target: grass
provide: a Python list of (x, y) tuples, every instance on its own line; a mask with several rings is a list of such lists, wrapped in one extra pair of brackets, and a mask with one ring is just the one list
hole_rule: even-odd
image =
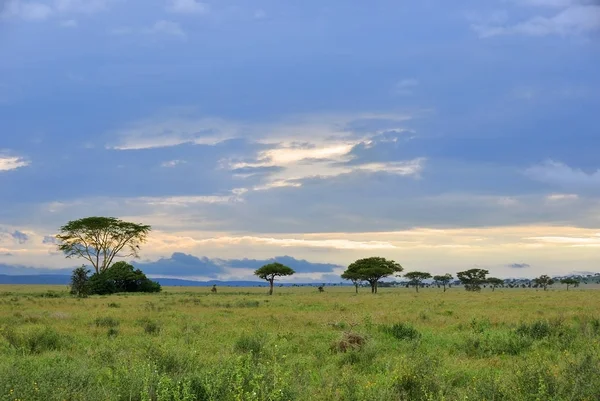
[(274, 296), (266, 296), (264, 288), (220, 288), (216, 295), (207, 288), (165, 288), (162, 293), (149, 295), (120, 295), (79, 299), (70, 297), (64, 286), (0, 286), (0, 400), (135, 400), (144, 401), (257, 400), (596, 400), (600, 391), (600, 291), (591, 289), (538, 291), (531, 289), (499, 289), (470, 294), (463, 290), (422, 289), (417, 295), (412, 289), (382, 289), (374, 296), (364, 290), (356, 296), (352, 287), (330, 287), (322, 294), (315, 288), (276, 288)]

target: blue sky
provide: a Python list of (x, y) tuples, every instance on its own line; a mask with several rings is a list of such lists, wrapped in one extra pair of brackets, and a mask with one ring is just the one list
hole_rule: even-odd
[[(527, 276), (596, 270), (600, 243), (600, 130), (597, 117), (600, 109), (600, 2), (592, 0), (386, 1), (264, 1), (4, 0), (0, 16), (0, 264), (7, 272), (31, 268), (65, 269), (77, 262), (64, 260), (47, 238), (68, 220), (93, 215), (110, 215), (153, 225), (154, 231), (141, 259), (159, 274), (188, 272), (189, 256), (207, 262), (186, 277), (248, 278), (252, 270), (238, 263), (245, 258), (264, 260), (285, 255), (311, 262), (344, 266), (360, 257), (379, 255), (395, 259), (408, 270), (455, 271), (476, 266), (488, 268), (495, 276)], [(305, 268), (298, 279), (324, 279), (341, 271), (316, 265), (313, 272)]]

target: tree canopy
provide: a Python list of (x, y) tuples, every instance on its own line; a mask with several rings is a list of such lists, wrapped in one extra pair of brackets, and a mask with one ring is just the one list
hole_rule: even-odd
[(140, 245), (146, 241), (148, 233), (152, 230), (150, 226), (123, 221), (112, 217), (88, 217), (82, 219), (70, 221), (60, 228), (60, 233), (56, 235), (58, 242), (58, 249), (64, 253), (67, 258), (80, 257), (89, 261), (94, 268), (96, 273), (102, 273), (110, 267), (115, 258), (128, 257), (137, 258)]
[(149, 279), (146, 276), (140, 269), (135, 269), (135, 267), (125, 261), (120, 261), (115, 263), (103, 272), (92, 275), (89, 281), (89, 293), (101, 295), (124, 292), (160, 292), (161, 288), (160, 284)]
[(278, 262), (274, 262), (263, 266), (256, 270), (254, 274), (262, 279), (266, 280), (270, 284), (269, 295), (272, 295), (273, 291), (273, 287), (274, 281), (276, 277), (287, 276), (293, 275), (295, 272), (293, 269)]
[(470, 269), (465, 271), (459, 272), (457, 273), (457, 277), (461, 282), (464, 286), (467, 291), (481, 291), (481, 285), (486, 282), (486, 275), (489, 274), (489, 270), (479, 269)]
[(492, 291), (494, 291), (496, 287), (500, 286), (504, 284), (504, 280), (503, 280), (499, 278), (491, 277), (487, 279), (487, 283), (492, 287)]
[(360, 259), (349, 265), (347, 269), (342, 276), (343, 278), (352, 280), (352, 276), (355, 280), (367, 281), (371, 286), (372, 293), (377, 293), (377, 284), (380, 279), (403, 271), (402, 266), (394, 261), (379, 257), (371, 257), (369, 258)]
[(579, 280), (578, 280), (574, 278), (563, 278), (565, 279), (561, 279), (560, 282), (567, 285), (567, 291), (569, 290), (569, 286), (573, 284), (576, 288), (579, 284)]
[(437, 275), (433, 277), (434, 281), (439, 285), (443, 285), (444, 293), (446, 290), (446, 286), (450, 283), (453, 278), (453, 277), (450, 273), (443, 275)]
[(355, 287), (355, 290), (357, 294), (358, 292), (358, 288), (361, 282), (364, 281), (361, 274), (357, 273), (359, 272), (345, 270), (346, 271), (341, 274), (342, 279), (351, 281)]
[(432, 277), (433, 276), (429, 273), (425, 272), (414, 271), (412, 272), (408, 272), (403, 276), (409, 280), (409, 285), (413, 285), (415, 287), (416, 291), (417, 292), (423, 281)]
[(550, 277), (547, 275), (541, 275), (540, 277), (536, 278), (533, 280), (537, 285), (541, 287), (546, 291), (548, 286), (554, 284), (554, 280)]

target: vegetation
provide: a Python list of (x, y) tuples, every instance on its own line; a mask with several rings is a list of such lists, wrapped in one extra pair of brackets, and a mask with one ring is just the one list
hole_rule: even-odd
[(453, 278), (454, 277), (450, 274), (447, 274), (443, 275), (437, 275), (433, 277), (434, 281), (437, 285), (439, 285), (443, 286), (443, 291), (446, 292), (446, 288), (452, 280)]
[(378, 296), (355, 295), (351, 288), (330, 286), (321, 294), (313, 287), (283, 287), (269, 298), (263, 288), (237, 288), (221, 286), (215, 295), (206, 288), (164, 288), (161, 293), (74, 297), (60, 286), (0, 286), (0, 400), (54, 401), (71, 400), (101, 401), (248, 400), (376, 400), (446, 401), (481, 400), (526, 401), (596, 400), (600, 390), (600, 291), (594, 290), (536, 292), (521, 288), (479, 292), (449, 291), (441, 298), (442, 289), (422, 288), (417, 298), (411, 288), (380, 288)]
[(127, 222), (111, 217), (89, 217), (71, 221), (60, 228), (60, 232), (56, 237), (58, 241), (58, 249), (65, 254), (67, 258), (77, 257), (86, 259), (94, 268), (96, 274), (102, 273), (110, 267), (116, 257), (138, 257), (138, 252), (141, 244), (145, 242), (148, 234), (151, 230), (151, 226)]
[(576, 287), (579, 285), (579, 280), (572, 278), (566, 278), (559, 281), (563, 284), (566, 284), (567, 288), (567, 292), (569, 290), (569, 286), (572, 285)]
[(491, 277), (489, 278), (487, 278), (487, 283), (492, 287), (492, 291), (496, 290), (494, 289), (496, 288), (503, 285), (505, 281), (499, 278)]
[(360, 259), (351, 264), (342, 275), (342, 278), (353, 281), (366, 281), (370, 283), (372, 293), (377, 293), (378, 283), (381, 279), (403, 271), (401, 265), (392, 260), (388, 260), (381, 257), (369, 257), (371, 258)]
[(542, 275), (539, 277), (534, 279), (535, 284), (540, 287), (541, 287), (546, 291), (548, 286), (553, 284), (554, 280), (547, 275)]
[(346, 270), (341, 274), (341, 278), (345, 280), (348, 280), (352, 282), (355, 288), (355, 293), (358, 294), (358, 289), (360, 285), (364, 280), (362, 279), (363, 275), (361, 274), (357, 271), (352, 271)]
[(255, 271), (254, 274), (262, 279), (266, 280), (269, 284), (269, 295), (273, 294), (274, 281), (276, 277), (288, 276), (292, 275), (296, 272), (289, 267), (277, 262), (265, 265)]
[(419, 287), (422, 286), (423, 281), (432, 277), (430, 273), (414, 271), (415, 272), (408, 272), (403, 276), (409, 280), (409, 285), (411, 285), (415, 287), (417, 293), (419, 291)]
[(89, 293), (89, 278), (88, 276), (90, 271), (84, 266), (75, 269), (74, 270), (71, 277), (71, 294), (72, 294), (78, 297), (86, 297)]
[(467, 291), (480, 291), (482, 286), (486, 281), (486, 275), (489, 274), (489, 270), (479, 269), (470, 269), (470, 270), (459, 272), (457, 273), (457, 277), (461, 282), (464, 286)]
[[(86, 295), (90, 294), (105, 295), (117, 293), (132, 292), (145, 292), (149, 293), (162, 291), (160, 284), (149, 279), (145, 275), (142, 271), (125, 262), (121, 261), (114, 264), (101, 273), (95, 273), (88, 279), (87, 274), (89, 271), (84, 268), (78, 268), (74, 270), (72, 282), (76, 275), (78, 281), (85, 282), (85, 286), (82, 288), (71, 287), (71, 293), (77, 293), (77, 291), (84, 291)], [(85, 276), (82, 275), (85, 271)]]

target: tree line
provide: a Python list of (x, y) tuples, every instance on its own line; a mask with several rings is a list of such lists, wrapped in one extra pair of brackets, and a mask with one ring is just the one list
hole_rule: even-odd
[[(94, 269), (92, 277), (85, 265), (73, 271), (71, 289), (74, 294), (81, 296), (89, 294), (108, 294), (118, 292), (157, 292), (161, 290), (160, 285), (146, 277), (142, 271), (125, 262), (114, 262), (115, 258), (131, 257), (135, 258), (139, 257), (140, 244), (146, 242), (151, 226), (127, 222), (111, 217), (89, 217), (69, 222), (60, 228), (60, 232), (56, 235), (58, 249), (68, 258), (82, 258), (88, 261)], [(371, 287), (371, 293), (376, 294), (382, 279), (392, 276), (403, 277), (408, 280), (407, 286), (413, 286), (417, 293), (426, 280), (433, 280), (433, 284), (443, 287), (444, 293), (455, 279), (450, 273), (432, 276), (429, 272), (413, 271), (401, 274), (404, 270), (400, 263), (380, 257), (370, 257), (357, 260), (348, 266), (341, 276), (345, 280), (352, 282), (357, 293), (360, 286), (367, 284)], [(490, 286), (492, 290), (505, 284), (504, 280), (494, 277), (488, 277), (489, 270), (475, 268), (456, 273), (457, 279), (467, 291), (481, 291), (482, 286)], [(277, 278), (296, 274), (293, 269), (277, 262), (264, 265), (253, 273), (269, 283), (269, 294), (273, 293), (274, 282)], [(536, 286), (545, 289), (555, 281), (545, 274), (533, 280)], [(559, 281), (567, 286), (567, 290), (572, 286), (578, 286), (579, 281), (573, 278), (565, 278)]]

